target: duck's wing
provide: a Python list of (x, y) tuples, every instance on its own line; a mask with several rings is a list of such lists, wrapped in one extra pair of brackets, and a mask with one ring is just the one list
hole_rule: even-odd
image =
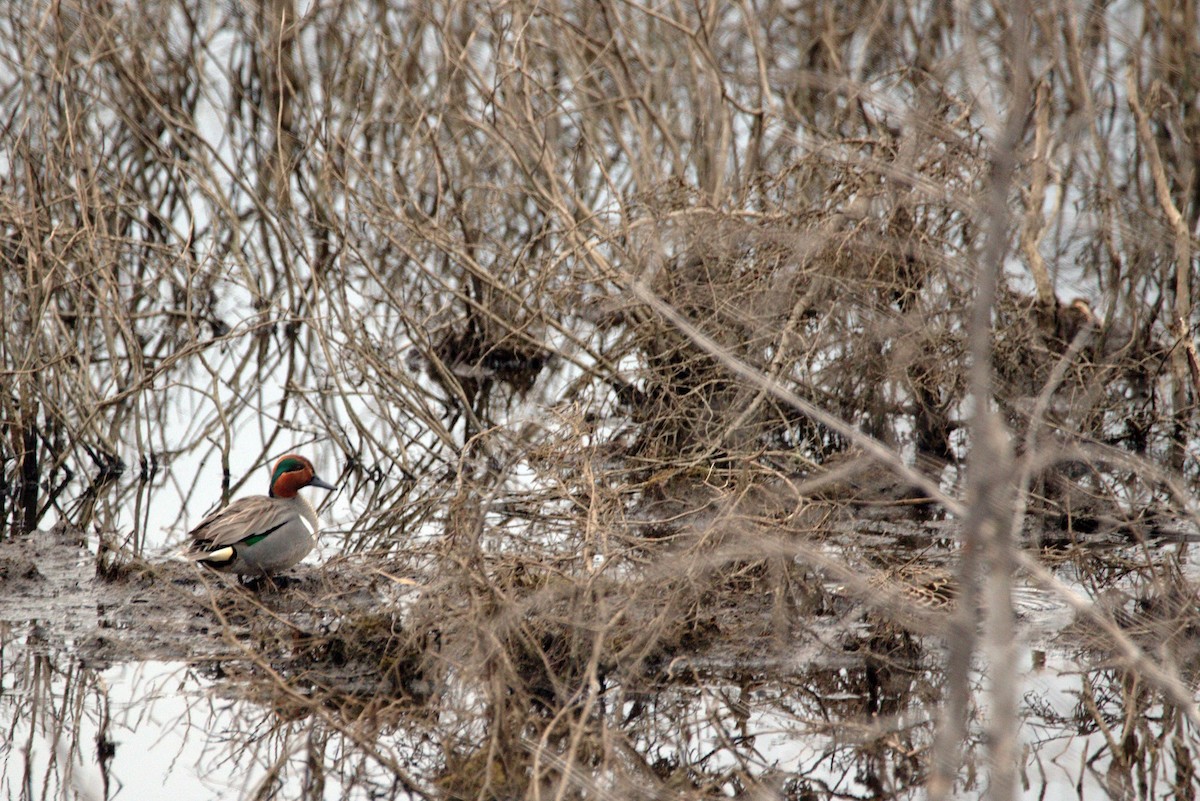
[(290, 504), (280, 504), (277, 500), (264, 496), (241, 498), (223, 509), (208, 516), (190, 532), (191, 542), (189, 552), (201, 554), (249, 540), (253, 543), (286, 525), (295, 516)]

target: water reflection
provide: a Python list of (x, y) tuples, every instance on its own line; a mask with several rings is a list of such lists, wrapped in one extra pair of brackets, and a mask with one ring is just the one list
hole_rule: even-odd
[(0, 785), (6, 798), (102, 799), (124, 793), (144, 797), (161, 797), (164, 790), (181, 798), (196, 798), (196, 774), (173, 770), (175, 764), (197, 764), (199, 751), (188, 755), (186, 730), (176, 723), (187, 718), (187, 667), (177, 664), (148, 662), (121, 664), (99, 672), (82, 666), (73, 657), (43, 642), (36, 624), (19, 633), (6, 625), (0, 655), (3, 661), (4, 688), (0, 703), (6, 734), (5, 754), (0, 763)]
[(427, 750), (411, 727), (396, 728), (372, 743), (361, 742), (344, 730), (345, 722), (319, 714), (294, 715), (285, 710), (239, 697), (242, 693), (183, 662), (126, 662), (100, 670), (89, 669), (67, 652), (50, 648), (39, 636), (35, 627), (5, 627), (0, 648), (4, 679), (0, 708), (5, 734), (0, 756), (0, 797), (11, 799), (49, 799), (170, 798), (174, 799), (403, 797), (405, 767)]
[[(562, 588), (520, 572), (507, 589), (533, 592), (517, 619), (498, 608), (472, 632), (460, 629), (426, 586), (393, 581), (403, 568), (369, 569), (377, 561), (337, 563), (298, 575), (288, 588), (256, 595), (232, 585), (210, 584), (188, 564), (91, 583), (71, 579), (104, 604), (89, 607), (56, 590), (55, 599), (70, 621), (32, 618), (0, 624), (0, 799), (249, 798), (900, 798), (921, 797), (945, 679), (940, 642), (836, 594), (815, 609), (792, 610), (805, 624), (788, 638), (764, 624), (770, 607), (714, 621), (675, 653), (628, 668), (618, 661), (589, 664), (583, 645), (596, 641), (591, 619), (576, 607), (571, 618), (559, 617)], [(1017, 670), (1024, 702), (1020, 737), (1025, 797), (1185, 797), (1197, 789), (1195, 727), (1150, 684), (1112, 664), (1103, 637), (1050, 604), (1032, 603), (1019, 619), (1025, 638), (1017, 665), (978, 666), (972, 680), (976, 704), (958, 791), (965, 797), (985, 797), (982, 728), (988, 714), (982, 689), (989, 669)], [(1115, 610), (1124, 630), (1183, 676), (1195, 676), (1195, 612), (1182, 575), (1157, 566), (1159, 582), (1141, 585), (1125, 577)], [(45, 542), (40, 581), (54, 580)], [(737, 643), (729, 628), (758, 631)], [(73, 549), (64, 545), (63, 561), (76, 566)], [(617, 603), (616, 585), (603, 603)]]
[[(867, 664), (805, 673), (783, 681), (745, 674), (738, 681), (693, 670), (653, 692), (630, 698), (616, 687), (593, 732), (607, 731), (622, 750), (619, 760), (597, 751), (567, 766), (562, 738), (550, 736), (551, 722), (509, 754), (487, 754), (493, 732), (450, 724), (439, 731), (436, 717), (423, 712), (365, 726), (357, 711), (287, 702), (295, 687), (277, 686), (274, 702), (250, 700), (214, 672), (177, 662), (129, 662), (95, 671), (45, 642), (33, 626), (4, 627), (1, 656), (4, 680), (0, 709), (5, 732), (0, 787), (7, 799), (212, 798), (514, 797), (526, 795), (528, 776), (539, 775), (546, 790), (565, 778), (575, 797), (653, 797), (663, 791), (685, 798), (736, 796), (750, 788), (770, 789), (779, 798), (853, 797), (896, 798), (920, 795), (923, 756), (931, 741), (939, 674), (919, 652), (905, 648)], [(1082, 787), (1119, 797), (1149, 797), (1193, 787), (1194, 733), (1150, 693), (1113, 670), (1074, 675), (1060, 655), (1058, 668), (1024, 669), (1027, 798)], [(970, 777), (961, 789), (970, 796), (985, 791)], [(473, 730), (480, 748), (461, 748)], [(459, 747), (443, 750), (457, 734)]]

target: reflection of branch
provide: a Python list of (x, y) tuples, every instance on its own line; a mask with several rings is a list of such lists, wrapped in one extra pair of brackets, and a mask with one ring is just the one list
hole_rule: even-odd
[(1034, 557), (1025, 553), (1018, 553), (1016, 558), (1020, 566), (1039, 584), (1067, 602), (1078, 615), (1084, 617), (1100, 628), (1122, 657), (1124, 667), (1132, 673), (1163, 691), (1193, 725), (1200, 726), (1200, 710), (1191, 692), (1180, 679), (1178, 675), (1163, 668), (1152, 659), (1093, 601), (1078, 594), (1060, 580)]

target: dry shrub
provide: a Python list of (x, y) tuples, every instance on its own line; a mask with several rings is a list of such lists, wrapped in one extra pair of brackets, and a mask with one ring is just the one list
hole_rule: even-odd
[[(1179, 477), (1195, 482), (1190, 448), (1200, 371), (1192, 339), (1196, 196), (1195, 26), (1152, 4), (1135, 5), (1146, 26), (1125, 32), (1106, 8), (953, 9), (946, 4), (828, 4), (394, 3), (178, 3), (9, 5), (1, 25), (5, 180), (0, 190), (3, 521), (10, 532), (29, 532), (56, 516), (101, 533), (101, 566), (108, 575), (181, 507), (207, 506), (242, 489), (254, 465), (291, 448), (319, 449), (339, 466), (353, 514), (338, 522), (340, 545), (421, 584), (420, 604), (368, 613), (303, 645), (313, 663), (370, 661), (391, 677), (427, 667), (463, 726), (445, 745), (446, 792), (469, 797), (622, 793), (639, 785), (703, 797), (729, 791), (720, 768), (675, 756), (638, 763), (639, 738), (659, 741), (654, 721), (625, 727), (623, 714), (680, 665), (746, 643), (763, 654), (848, 613), (829, 583), (870, 596), (871, 550), (954, 552), (958, 535), (910, 526), (909, 509), (936, 516), (962, 502), (912, 503), (918, 472), (951, 485), (973, 444), (967, 429), (970, 313), (990, 251), (1004, 268), (992, 320), (992, 394), (1016, 443), (1012, 496), (1079, 532), (1076, 498), (1089, 497), (1089, 517), (1146, 539), (1140, 506), (1155, 500), (1180, 515)], [(889, 631), (861, 641), (852, 625), (847, 641), (875, 658), (856, 687), (889, 711), (879, 664), (912, 663), (911, 641)], [(992, 237), (991, 189), (1013, 220)], [(876, 464), (862, 433), (885, 445), (896, 458)], [(739, 788), (753, 787), (762, 765), (734, 770)], [(1086, 326), (1066, 286), (1090, 296)], [(1008, 151), (997, 125), (1016, 120)], [(996, 183), (1007, 158), (1013, 180)]]

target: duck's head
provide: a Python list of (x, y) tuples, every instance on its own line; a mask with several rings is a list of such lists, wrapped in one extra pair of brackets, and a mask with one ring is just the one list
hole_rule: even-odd
[(319, 478), (315, 473), (312, 463), (304, 457), (294, 454), (288, 454), (279, 459), (275, 466), (271, 480), (269, 492), (269, 497), (286, 498), (294, 497), (301, 488), (311, 486), (332, 490), (337, 488)]

